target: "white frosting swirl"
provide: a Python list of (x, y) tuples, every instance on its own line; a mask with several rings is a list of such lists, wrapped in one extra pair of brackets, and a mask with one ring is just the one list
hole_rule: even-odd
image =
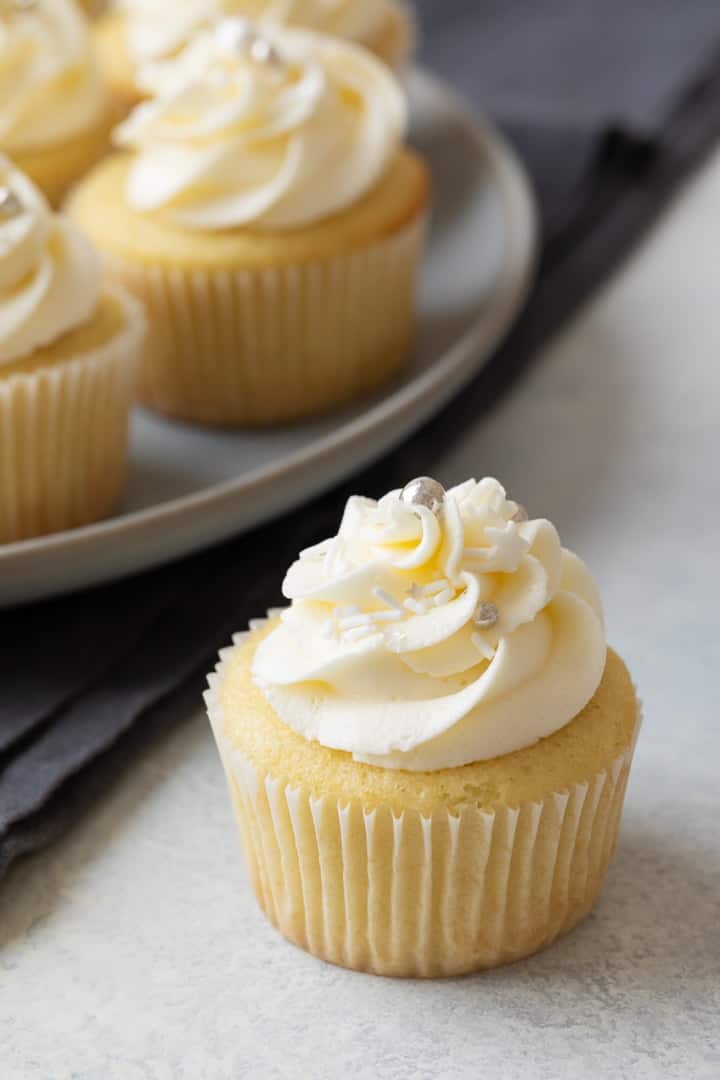
[[(259, 38), (245, 20), (224, 20), (213, 30), (201, 34), (179, 57), (145, 69), (144, 82), (158, 97), (138, 107), (116, 133), (118, 143), (138, 151), (128, 176), (126, 196), (134, 210), (156, 213), (182, 227), (214, 230), (249, 225), (282, 229), (306, 225), (337, 212), (358, 200), (381, 178), (397, 150), (407, 125), (406, 102), (399, 84), (380, 61), (353, 45), (318, 35), (288, 31)], [(275, 50), (268, 61), (259, 60), (252, 46)]]
[[(25, 357), (87, 321), (96, 307), (100, 287), (101, 271), (100, 259), (86, 239), (69, 220), (53, 213), (41, 194), (24, 174), (13, 168), (9, 160), (0, 155), (0, 366)], [(15, 209), (4, 213), (2, 208), (11, 201)]]
[[(496, 757), (528, 746), (567, 724), (589, 701), (601, 681), (606, 655), (602, 610), (596, 588), (583, 562), (561, 547), (556, 530), (547, 520), (523, 521), (497, 480), (468, 481), (448, 492), (440, 514), (406, 505), (395, 490), (378, 501), (354, 496), (349, 500), (337, 537), (303, 553), (287, 574), (282, 590), (292, 600), (279, 625), (258, 647), (252, 668), (257, 685), (283, 721), (306, 738), (352, 753), (357, 760), (389, 768), (432, 771)], [(483, 630), (476, 621), (481, 604), (493, 614), (498, 620)]]
[(94, 60), (86, 20), (73, 0), (40, 0), (24, 8), (9, 1), (0, 5), (0, 147), (9, 153), (25, 152), (52, 145), (87, 131), (96, 124), (105, 106), (106, 99), (100, 74)]
[(191, 41), (198, 31), (224, 16), (240, 15), (257, 22), (314, 30), (363, 43), (369, 41), (384, 28), (395, 6), (392, 0), (181, 0), (121, 0), (120, 7), (126, 18), (128, 43), (131, 55), (136, 64), (171, 56)]

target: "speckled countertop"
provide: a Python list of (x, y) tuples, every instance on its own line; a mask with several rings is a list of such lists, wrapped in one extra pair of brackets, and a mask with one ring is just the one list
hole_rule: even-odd
[(566, 543), (583, 554), (597, 575), (606, 601), (610, 639), (630, 663), (646, 705), (646, 719), (630, 787), (619, 850), (598, 908), (579, 930), (539, 957), (483, 976), (436, 983), (386, 981), (330, 968), (282, 942), (258, 914), (244, 876), (219, 765), (208, 729), (198, 712), (142, 762), (62, 844), (16, 868), (0, 890), (0, 1075), (3, 1080), (219, 1080), (223, 1078), (289, 1078), (555, 1080), (566, 1077), (699, 1080), (720, 1077), (720, 705), (718, 670), (720, 507), (720, 292), (716, 238), (720, 230), (720, 157), (689, 186), (647, 244), (438, 473), (448, 483), (472, 473), (497, 474), (530, 509), (554, 519)]

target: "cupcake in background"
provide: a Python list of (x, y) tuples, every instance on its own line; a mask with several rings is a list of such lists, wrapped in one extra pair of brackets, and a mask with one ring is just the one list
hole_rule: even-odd
[(82, 525), (111, 513), (120, 496), (126, 469), (127, 422), (133, 395), (137, 359), (144, 330), (144, 321), (138, 302), (116, 288), (102, 288), (102, 263), (86, 239), (72, 223), (51, 211), (41, 192), (5, 157), (0, 158), (0, 545)]
[(106, 152), (110, 144), (110, 132), (116, 118), (95, 58), (86, 17), (73, 0), (6, 0), (0, 7), (0, 151), (11, 157), (43, 191), (52, 204), (57, 206), (71, 185)]
[(446, 492), (435, 480), (420, 478), (380, 499), (350, 498), (337, 535), (301, 553), (282, 585), (291, 606), (255, 623), (224, 652), (205, 699), (229, 785), (253, 888), (263, 911), (287, 938), (327, 961), (384, 975), (444, 977), (495, 966), (532, 954), (574, 927), (594, 904), (614, 849), (640, 717), (633, 684), (622, 660), (606, 646), (601, 604), (591, 574), (577, 556), (564, 549), (550, 521), (529, 518), (494, 479), (470, 480)]
[(147, 89), (138, 76), (139, 70), (147, 63), (172, 57), (190, 42), (198, 32), (226, 16), (242, 16), (258, 23), (310, 30), (340, 37), (366, 47), (396, 70), (402, 69), (411, 57), (414, 45), (414, 20), (410, 7), (402, 0), (182, 0), (120, 0), (98, 21), (95, 30), (95, 38), (105, 75), (119, 105), (127, 110), (147, 96)]
[(150, 408), (189, 421), (221, 425), (264, 424), (292, 420), (336, 406), (375, 388), (395, 374), (407, 359), (414, 339), (416, 278), (421, 255), (429, 193), (428, 171), (419, 156), (404, 146), (406, 103), (401, 86), (387, 68), (365, 50), (337, 39), (297, 31), (258, 33), (243, 19), (228, 19), (202, 34), (177, 58), (145, 69), (146, 82), (157, 96), (137, 108), (115, 134), (119, 144), (131, 152), (107, 157), (76, 188), (67, 208), (104, 256), (109, 276), (134, 291), (148, 309), (150, 331), (140, 372), (139, 399)]

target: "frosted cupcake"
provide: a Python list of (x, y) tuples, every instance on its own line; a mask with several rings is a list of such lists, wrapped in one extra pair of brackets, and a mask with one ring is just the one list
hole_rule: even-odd
[(109, 274), (145, 301), (151, 328), (141, 370), (140, 401), (159, 412), (206, 424), (260, 424), (291, 420), (335, 406), (374, 388), (398, 372), (411, 350), (415, 326), (415, 286), (425, 227), (429, 184), (423, 160), (402, 144), (407, 115), (403, 90), (387, 69), (363, 49), (334, 39), (297, 32), (261, 37), (244, 20), (227, 20), (201, 36), (181, 56), (146, 72), (159, 96), (138, 108), (117, 132), (117, 141), (132, 152), (106, 158), (75, 190), (68, 210), (104, 255)]
[(302, 553), (283, 583), (290, 607), (252, 625), (222, 656), (205, 697), (236, 813), (254, 892), (269, 919), (293, 942), (334, 963), (386, 975), (429, 976), (460, 974), (528, 956), (571, 929), (593, 906), (614, 848), (639, 719), (638, 703), (627, 669), (606, 644), (598, 592), (584, 563), (561, 546), (556, 530), (547, 520), (530, 520), (495, 480), (469, 481), (445, 493), (437, 482), (421, 479), (380, 499), (350, 498), (337, 536)]
[(120, 496), (125, 473), (127, 420), (134, 390), (134, 374), (144, 326), (138, 304), (120, 290), (101, 288), (101, 262), (83, 235), (68, 221), (53, 213), (31, 181), (0, 156), (0, 545), (84, 524), (109, 514)]
[(138, 74), (145, 64), (174, 56), (201, 31), (225, 16), (241, 16), (267, 25), (306, 29), (339, 37), (365, 47), (396, 69), (402, 68), (410, 57), (414, 42), (414, 24), (409, 7), (401, 0), (182, 0), (120, 0), (113, 9), (100, 19), (95, 30), (95, 39), (106, 78), (119, 105), (127, 110), (147, 96), (147, 88)]
[(57, 206), (68, 189), (109, 148), (109, 134), (115, 118), (93, 54), (85, 17), (72, 0), (7, 0), (0, 8), (0, 151), (10, 156), (43, 191), (52, 204)]

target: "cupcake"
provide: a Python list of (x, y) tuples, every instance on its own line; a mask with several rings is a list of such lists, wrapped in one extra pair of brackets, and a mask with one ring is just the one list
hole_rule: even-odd
[(32, 4), (21, 0), (7, 0), (0, 12), (0, 151), (13, 158), (16, 163), (42, 190), (51, 203), (57, 206), (68, 189), (109, 147), (109, 135), (116, 118), (93, 55), (85, 17), (73, 0), (42, 0)]
[(393, 68), (402, 69), (410, 58), (414, 43), (414, 22), (410, 9), (403, 0), (183, 0), (121, 0), (99, 20), (95, 29), (95, 40), (105, 76), (119, 106), (128, 110), (147, 96), (147, 89), (137, 74), (145, 64), (174, 56), (193, 40), (196, 34), (224, 16), (241, 16), (269, 26), (284, 26), (330, 34), (366, 47)]
[(488, 968), (529, 955), (570, 930), (592, 909), (615, 845), (640, 714), (633, 685), (621, 658), (606, 647), (600, 601), (590, 573), (577, 556), (562, 548), (555, 528), (546, 519), (531, 520), (494, 479), (466, 482), (446, 493), (437, 482), (424, 477), (378, 500), (350, 498), (337, 536), (301, 553), (282, 586), (291, 606), (251, 625), (222, 655), (205, 700), (225, 770), (254, 891), (265, 914), (289, 940), (332, 963), (385, 975), (442, 977)]
[(159, 95), (133, 112), (115, 136), (128, 151), (106, 158), (75, 189), (68, 209), (105, 257), (109, 275), (145, 301), (151, 328), (141, 366), (139, 396), (145, 406), (181, 419), (216, 425), (253, 425), (292, 420), (336, 406), (376, 387), (399, 371), (411, 351), (415, 327), (415, 286), (425, 227), (429, 186), (427, 170), (419, 156), (403, 145), (407, 106), (400, 86), (388, 70), (364, 49), (335, 39), (296, 31), (260, 37), (246, 21), (234, 18), (199, 36), (176, 61), (166, 61), (145, 73)]
[(134, 390), (134, 376), (144, 325), (138, 303), (117, 288), (101, 288), (101, 262), (89, 243), (69, 221), (51, 212), (44, 198), (30, 180), (0, 156), (0, 544), (78, 526), (108, 515), (119, 498), (125, 474), (127, 421)]

